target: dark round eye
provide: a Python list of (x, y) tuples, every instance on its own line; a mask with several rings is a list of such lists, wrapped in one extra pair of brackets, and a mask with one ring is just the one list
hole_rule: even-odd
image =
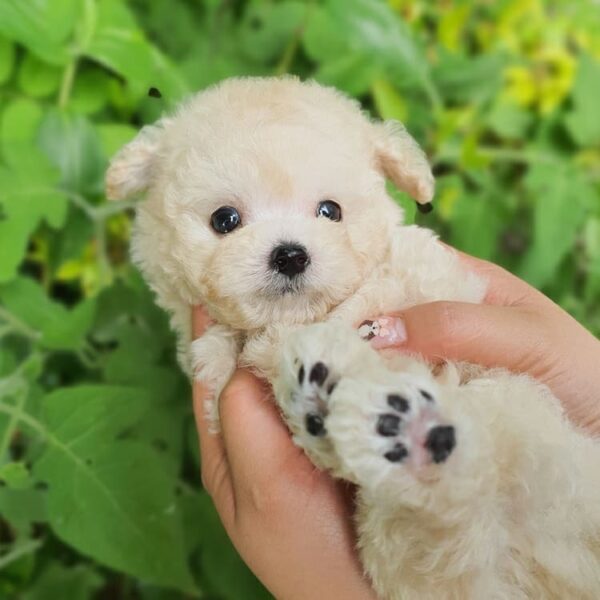
[(337, 222), (341, 221), (342, 215), (341, 207), (336, 202), (329, 200), (324, 200), (319, 203), (317, 209), (317, 217), (323, 216), (324, 217)]
[(211, 225), (215, 231), (222, 234), (229, 233), (241, 224), (241, 218), (237, 210), (230, 206), (223, 206), (214, 211), (211, 217)]

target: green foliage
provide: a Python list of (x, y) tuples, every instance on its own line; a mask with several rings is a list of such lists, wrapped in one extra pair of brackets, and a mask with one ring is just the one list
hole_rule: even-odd
[[(126, 257), (132, 204), (106, 204), (102, 179), (109, 157), (133, 136), (141, 124), (152, 121), (188, 93), (231, 75), (293, 73), (335, 85), (358, 98), (375, 117), (402, 119), (427, 150), (437, 175), (436, 211), (426, 216), (416, 213), (413, 202), (395, 189), (389, 191), (405, 209), (407, 221), (426, 224), (455, 246), (506, 266), (542, 289), (598, 335), (600, 331), (600, 133), (600, 12), (592, 0), (504, 0), (497, 2), (430, 3), (423, 0), (170, 0), (1, 0), (0, 5), (0, 598), (23, 600), (54, 598), (168, 599), (196, 597), (230, 600), (269, 598), (233, 550), (199, 481), (197, 450), (187, 384), (174, 363), (174, 342), (166, 320)], [(162, 100), (146, 96), (150, 86), (161, 90)]]

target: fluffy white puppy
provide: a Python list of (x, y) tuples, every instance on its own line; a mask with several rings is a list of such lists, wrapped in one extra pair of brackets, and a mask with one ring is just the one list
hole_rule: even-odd
[[(367, 118), (356, 103), (333, 90), (291, 78), (230, 79), (193, 97), (172, 115), (145, 129), (113, 159), (107, 177), (107, 194), (115, 200), (146, 191), (147, 199), (139, 205), (132, 243), (133, 256), (178, 330), (181, 365), (212, 385), (215, 399), (237, 365), (249, 365), (273, 382), (278, 402), (297, 442), (318, 465), (358, 485), (357, 540), (366, 571), (380, 596), (387, 599), (600, 598), (600, 445), (575, 430), (564, 417), (558, 402), (545, 387), (526, 377), (453, 364), (437, 376), (419, 359), (375, 353), (355, 330), (365, 318), (429, 300), (482, 301), (486, 283), (465, 271), (454, 254), (425, 229), (402, 226), (402, 211), (385, 192), (386, 177), (425, 205), (433, 197), (433, 178), (422, 151), (399, 123), (376, 123)], [(191, 343), (190, 306), (203, 303), (215, 322), (202, 338)], [(362, 334), (375, 335), (381, 322), (363, 325)], [(206, 408), (215, 422), (218, 414), (213, 402)]]

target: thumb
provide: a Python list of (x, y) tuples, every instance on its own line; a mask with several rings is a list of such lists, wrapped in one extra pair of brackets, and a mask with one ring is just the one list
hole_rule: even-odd
[(373, 346), (378, 349), (394, 347), (419, 354), (434, 362), (445, 359), (475, 363), (487, 367), (501, 367), (518, 372), (527, 372), (536, 375), (550, 346), (537, 312), (528, 307), (510, 307), (452, 302), (435, 302), (415, 306), (394, 315), (377, 319), (370, 325), (368, 336)]

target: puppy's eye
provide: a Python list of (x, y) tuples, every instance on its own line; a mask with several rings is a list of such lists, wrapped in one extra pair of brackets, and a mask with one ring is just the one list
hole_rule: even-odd
[(341, 207), (336, 202), (329, 200), (324, 200), (319, 203), (317, 209), (317, 217), (324, 217), (337, 222), (341, 221), (342, 215)]
[(230, 206), (224, 206), (217, 209), (211, 216), (211, 225), (215, 231), (222, 234), (229, 233), (241, 224), (241, 218), (237, 210)]

